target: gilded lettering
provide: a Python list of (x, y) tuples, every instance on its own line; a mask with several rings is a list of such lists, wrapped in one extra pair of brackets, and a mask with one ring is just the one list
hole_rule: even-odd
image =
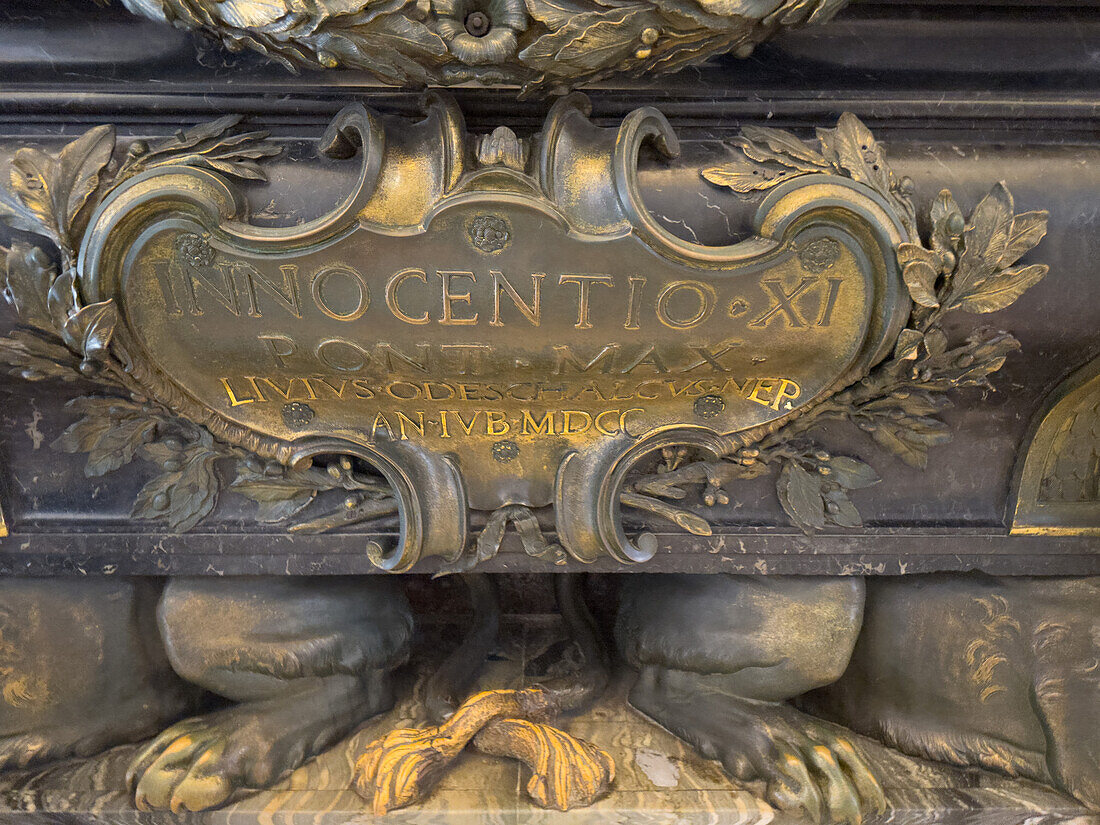
[(725, 380), (722, 386), (718, 391), (722, 395), (730, 392), (731, 388), (740, 396), (745, 398), (756, 384), (756, 379), (744, 379), (739, 385), (734, 377), (730, 377)]
[(786, 318), (789, 326), (797, 328), (805, 326), (803, 321), (792, 304), (793, 300), (801, 295), (818, 282), (816, 278), (805, 277), (790, 293), (785, 291), (781, 281), (772, 279), (762, 281), (763, 285), (771, 292), (775, 302), (764, 314), (749, 322), (748, 326), (755, 327), (766, 326), (768, 322), (782, 312)]
[(295, 317), (302, 318), (298, 279), (298, 265), (288, 264), (279, 267), (282, 277), (282, 284), (277, 283), (247, 262), (237, 261), (230, 265), (232, 272), (244, 281), (249, 304), (248, 315), (255, 318), (262, 317), (258, 300), (257, 285), (270, 295), (276, 302)]
[(491, 346), (480, 344), (441, 344), (440, 351), (446, 353), (452, 353), (462, 356), (456, 369), (458, 375), (476, 374), (483, 371), (484, 356), (492, 351)]
[(603, 347), (597, 355), (587, 362), (583, 362), (575, 355), (571, 346), (567, 345), (558, 345), (553, 347), (557, 357), (554, 370), (555, 375), (565, 372), (565, 366), (568, 365), (578, 372), (586, 372), (602, 363), (601, 372), (605, 374), (611, 372), (614, 367), (616, 358), (621, 346), (617, 344), (608, 344)]
[(372, 425), (370, 438), (371, 442), (377, 440), (378, 432), (380, 428), (385, 429), (388, 440), (394, 440), (394, 431), (388, 420), (383, 413), (379, 412), (376, 416)]
[[(769, 378), (761, 378), (756, 383), (756, 385), (748, 396), (748, 399), (764, 406), (770, 407), (775, 399), (770, 394), (775, 392), (777, 379)], [(767, 397), (762, 398), (761, 393), (765, 393)]]
[(629, 289), (629, 293), (627, 315), (624, 325), (624, 329), (631, 330), (636, 330), (640, 329), (639, 318), (642, 294), (642, 290), (646, 283), (647, 278), (639, 276), (632, 276), (628, 279)]
[(641, 408), (632, 408), (624, 411), (620, 416), (619, 427), (622, 432), (631, 437), (635, 438), (639, 437), (642, 433), (635, 434), (630, 432), (626, 423), (626, 417), (631, 413), (645, 414), (645, 410)]
[[(438, 401), (449, 400), (455, 396), (455, 388), (449, 384), (429, 381), (424, 383), (424, 397), (430, 401)], [(441, 391), (446, 391), (447, 395), (437, 395), (437, 390)]]
[[(687, 329), (697, 326), (708, 318), (713, 311), (716, 301), (715, 289), (709, 285), (696, 281), (676, 281), (667, 285), (659, 294), (656, 305), (656, 311), (659, 322), (672, 329)], [(670, 312), (675, 295), (685, 292), (692, 296), (697, 303), (694, 311), (675, 317)]]
[(675, 381), (670, 380), (666, 382), (671, 397), (687, 396), (690, 397), (704, 394), (705, 390), (701, 386), (701, 382), (696, 380), (680, 385)]
[(483, 400), (493, 402), (503, 400), (504, 394), (501, 388), (496, 385), (489, 384), (483, 386), (484, 393)]
[[(562, 410), (563, 423), (561, 431), (563, 435), (576, 435), (586, 433), (592, 426), (593, 422), (592, 417), (588, 412), (579, 410)], [(578, 426), (574, 426), (576, 422), (579, 422)]]
[(230, 407), (235, 407), (247, 404), (253, 403), (258, 400), (262, 400), (262, 398), (256, 397), (238, 397), (228, 378), (221, 378), (219, 379), (227, 394), (230, 403)]
[(526, 302), (502, 273), (495, 270), (489, 270), (494, 286), (494, 313), (489, 325), (499, 327), (504, 326), (501, 316), (501, 296), (506, 293), (513, 303), (534, 327), (541, 326), (541, 304), (542, 284), (545, 274), (531, 274), (533, 296), (531, 305)]
[[(604, 435), (611, 436), (617, 434), (620, 430), (621, 424), (618, 423), (621, 419), (619, 410), (603, 410), (594, 417), (594, 425), (597, 431)], [(616, 419), (616, 424), (615, 429), (610, 429), (603, 424), (602, 420), (609, 415)]]
[(544, 413), (542, 418), (536, 422), (529, 410), (522, 410), (521, 435), (555, 435), (554, 420), (554, 416), (552, 412), (548, 412)]
[(258, 339), (265, 342), (270, 349), (272, 355), (280, 368), (285, 368), (285, 359), (297, 353), (297, 345), (294, 340), (287, 336), (283, 335), (259, 335)]
[[(192, 315), (200, 316), (205, 313), (199, 303), (195, 287), (200, 285), (234, 316), (240, 317), (239, 301), (234, 282), (226, 268), (218, 266), (196, 266), (184, 265), (188, 288), (189, 308)], [(215, 280), (215, 275), (221, 277)]]
[(460, 426), (467, 436), (470, 436), (477, 422), (479, 416), (482, 414), (481, 411), (475, 411), (473, 416), (468, 424), (459, 411), (453, 411), (459, 422)]
[[(531, 402), (535, 400), (538, 394), (537, 385), (529, 383), (511, 384), (506, 389), (506, 396), (514, 400)], [(531, 390), (531, 395), (519, 395), (518, 390), (525, 387)]]
[(495, 410), (486, 412), (486, 436), (499, 437), (507, 434), (511, 428), (510, 423), (507, 419), (504, 411)]
[(577, 313), (577, 321), (575, 325), (576, 329), (588, 329), (593, 328), (590, 319), (590, 297), (592, 284), (609, 287), (613, 287), (613, 279), (611, 275), (564, 274), (559, 277), (559, 285), (573, 284), (578, 286)]
[(161, 288), (166, 309), (169, 315), (176, 317), (181, 316), (183, 312), (176, 298), (171, 276), (172, 262), (166, 259), (152, 261), (151, 263), (154, 273)]
[(706, 365), (710, 366), (713, 373), (729, 373), (729, 368), (720, 363), (720, 359), (742, 343), (735, 341), (723, 342), (721, 350), (713, 352), (707, 347), (701, 346), (691, 346), (690, 350), (699, 356), (698, 360), (680, 370), (681, 373), (687, 373)]
[[(288, 379), (285, 389), (279, 386), (274, 379), (266, 377), (258, 377), (254, 380), (258, 383), (261, 382), (276, 393), (278, 396), (287, 401), (298, 400), (316, 400), (316, 397), (308, 382), (300, 378), (292, 378)], [(305, 395), (295, 394), (295, 382), (300, 382), (305, 391)]]
[[(421, 391), (419, 386), (405, 381), (397, 381), (389, 383), (386, 387), (386, 393), (396, 400), (412, 400), (420, 397)], [(400, 387), (401, 393), (397, 392)]]
[[(356, 343), (339, 338), (332, 338), (321, 341), (316, 348), (315, 353), (319, 361), (330, 368), (343, 372), (358, 372), (366, 367), (370, 354), (362, 347)], [(340, 358), (341, 352), (351, 357), (346, 359)]]
[(401, 440), (407, 440), (408, 437), (406, 429), (406, 425), (413, 429), (422, 437), (425, 435), (425, 426), (424, 413), (421, 411), (416, 412), (417, 419), (415, 422), (404, 413), (399, 411), (396, 413), (399, 426)]
[(616, 380), (613, 384), (612, 394), (609, 400), (613, 401), (632, 400), (636, 395), (636, 389), (633, 391), (628, 390), (626, 382)]
[(788, 379), (780, 379), (780, 387), (771, 406), (774, 410), (779, 411), (780, 409), (789, 410), (793, 408), (792, 401), (798, 398), (801, 394), (801, 388), (796, 382)]
[(476, 283), (476, 277), (473, 272), (465, 271), (437, 271), (437, 275), (441, 278), (443, 286), (442, 303), (442, 314), (440, 318), (440, 325), (476, 325), (480, 313), (474, 312), (472, 316), (459, 317), (454, 314), (454, 303), (464, 303), (469, 307), (472, 303), (472, 297), (469, 291), (456, 293), (452, 291), (452, 280), (456, 278), (466, 278), (472, 283)]
[(830, 326), (833, 312), (838, 299), (843, 280), (839, 278), (828, 278), (829, 290), (817, 326), (821, 327)]
[[(349, 380), (345, 378), (340, 380), (338, 385), (334, 384), (327, 378), (323, 376), (316, 376), (305, 380), (315, 397), (317, 397), (317, 386), (322, 387), (329, 391), (338, 399), (342, 399), (349, 383)], [(313, 382), (317, 382), (316, 387)]]
[(419, 360), (389, 343), (379, 342), (375, 350), (375, 358), (383, 363), (388, 372), (400, 372), (402, 366), (411, 367), (416, 371), (425, 373), (429, 371), (431, 348), (429, 344), (418, 344)]
[[(370, 304), (370, 290), (361, 273), (347, 265), (335, 264), (323, 268), (314, 274), (311, 285), (311, 292), (314, 303), (327, 317), (344, 322), (350, 322), (358, 319), (366, 312)], [(341, 313), (340, 308), (333, 308), (325, 294), (325, 286), (335, 277), (342, 279), (354, 289), (356, 297), (355, 308)]]
[(623, 374), (630, 374), (636, 369), (644, 365), (649, 365), (657, 373), (665, 373), (670, 372), (661, 358), (655, 347), (651, 346), (643, 350), (643, 351), (630, 365), (620, 371)]
[(590, 381), (571, 391), (567, 396), (571, 400), (584, 400), (582, 396), (591, 395), (593, 400), (597, 399), (603, 401), (607, 400), (598, 383), (594, 381)]
[(385, 297), (388, 308), (393, 316), (404, 323), (415, 325), (424, 325), (430, 322), (429, 314), (426, 309), (422, 315), (413, 317), (405, 313), (401, 308), (398, 302), (397, 291), (404, 281), (410, 278), (416, 278), (427, 284), (428, 280), (426, 272), (420, 269), (410, 268), (401, 271), (395, 274), (388, 280), (385, 291)]

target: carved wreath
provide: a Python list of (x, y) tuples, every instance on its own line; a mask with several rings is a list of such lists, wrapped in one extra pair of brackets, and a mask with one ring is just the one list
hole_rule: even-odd
[(849, 0), (355, 0), (164, 0), (121, 0), (132, 12), (216, 37), (232, 50), (253, 49), (293, 70), (343, 67), (369, 71), (382, 81), (397, 85), (467, 82), (523, 84), (524, 93), (571, 87), (616, 73), (635, 75), (664, 74), (732, 49), (740, 58), (781, 29), (828, 21)]
[[(978, 327), (963, 341), (949, 341), (942, 323), (951, 312), (982, 314), (1004, 309), (1047, 274), (1047, 265), (1017, 263), (1046, 234), (1047, 212), (1015, 213), (1012, 196), (1001, 182), (965, 217), (949, 191), (943, 190), (927, 210), (928, 231), (921, 238), (911, 197), (912, 181), (895, 176), (869, 130), (854, 115), (844, 114), (835, 129), (819, 129), (815, 147), (777, 129), (747, 126), (731, 146), (738, 158), (702, 172), (704, 179), (744, 196), (757, 193), (798, 175), (823, 173), (850, 178), (875, 190), (889, 202), (911, 238), (895, 250), (914, 308), (890, 355), (854, 384), (835, 393), (753, 442), (715, 460), (699, 460), (688, 449), (666, 449), (657, 471), (629, 479), (621, 495), (622, 505), (654, 513), (697, 535), (711, 535), (710, 522), (685, 503), (691, 489), (701, 488), (702, 505), (727, 504), (731, 483), (775, 472), (778, 501), (793, 523), (808, 534), (831, 525), (854, 529), (862, 519), (849, 493), (878, 482), (878, 473), (860, 459), (830, 454), (812, 441), (811, 430), (828, 421), (848, 421), (907, 464), (924, 469), (930, 448), (950, 441), (951, 431), (940, 417), (950, 390), (966, 387), (991, 388), (989, 377), (1019, 345), (1009, 333)], [(95, 384), (96, 390), (70, 402), (79, 419), (53, 443), (58, 450), (87, 454), (86, 475), (102, 476), (140, 457), (159, 470), (138, 493), (133, 518), (164, 520), (172, 530), (188, 531), (212, 513), (224, 486), (257, 502), (261, 522), (283, 522), (301, 516), (323, 491), (346, 492), (341, 509), (291, 524), (290, 530), (315, 532), (387, 516), (398, 510), (392, 490), (382, 478), (338, 455), (325, 465), (292, 470), (228, 443), (144, 395), (128, 373), (128, 355), (112, 337), (119, 316), (113, 301), (84, 304), (77, 253), (94, 207), (125, 180), (146, 169), (169, 164), (203, 166), (230, 177), (265, 180), (259, 162), (280, 153), (264, 131), (242, 131), (239, 118), (230, 116), (180, 133), (154, 147), (138, 141), (117, 161), (115, 131), (106, 125), (91, 130), (53, 155), (29, 147), (18, 150), (11, 161), (9, 186), (0, 188), (0, 219), (14, 229), (50, 239), (59, 257), (19, 240), (4, 248), (0, 284), (22, 325), (0, 341), (0, 366), (27, 380), (57, 379)], [(494, 513), (474, 548), (445, 572), (468, 569), (498, 552), (507, 524), (514, 523), (529, 555), (562, 559), (562, 551), (545, 540), (533, 515), (526, 508), (508, 507)], [(806, 250), (811, 257), (829, 252)]]

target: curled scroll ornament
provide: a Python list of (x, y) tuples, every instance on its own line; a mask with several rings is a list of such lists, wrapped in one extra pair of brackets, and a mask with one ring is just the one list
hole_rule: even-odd
[[(621, 509), (647, 512), (699, 535), (711, 533), (705, 508), (728, 501), (730, 483), (776, 471), (778, 502), (803, 531), (862, 523), (850, 493), (877, 482), (877, 472), (858, 458), (832, 455), (812, 442), (809, 432), (822, 421), (850, 421), (906, 463), (924, 468), (930, 448), (951, 438), (939, 414), (954, 388), (984, 386), (1018, 343), (1009, 334), (982, 328), (960, 342), (949, 342), (941, 321), (950, 312), (988, 313), (1004, 308), (1047, 273), (1045, 265), (1017, 263), (1045, 234), (1045, 212), (1016, 213), (1007, 187), (998, 183), (967, 218), (946, 189), (930, 206), (928, 239), (919, 237), (909, 181), (895, 177), (870, 132), (852, 115), (843, 115), (836, 129), (819, 130), (816, 146), (774, 129), (748, 126), (731, 147), (732, 161), (703, 171), (706, 181), (745, 196), (763, 193), (753, 237), (727, 247), (707, 247), (677, 239), (652, 219), (641, 199), (635, 166), (641, 144), (651, 142), (667, 156), (678, 153), (676, 137), (657, 111), (642, 108), (615, 130), (591, 125), (582, 96), (559, 100), (531, 147), (504, 129), (478, 142), (469, 139), (454, 103), (436, 95), (420, 123), (384, 118), (358, 106), (342, 111), (320, 144), (331, 158), (363, 154), (355, 190), (333, 213), (291, 230), (251, 226), (232, 179), (263, 179), (261, 161), (279, 151), (261, 131), (242, 131), (235, 117), (186, 130), (160, 145), (133, 144), (119, 160), (111, 127), (95, 128), (53, 155), (28, 147), (15, 153), (10, 187), (0, 191), (0, 215), (12, 228), (50, 238), (60, 258), (18, 240), (5, 250), (4, 294), (24, 325), (0, 342), (0, 364), (24, 378), (92, 382), (97, 390), (72, 402), (80, 418), (54, 444), (61, 450), (87, 453), (87, 475), (102, 476), (140, 456), (160, 470), (138, 494), (134, 517), (165, 520), (175, 530), (189, 530), (213, 512), (223, 485), (258, 502), (260, 521), (297, 520), (289, 530), (320, 531), (399, 515), (400, 534), (391, 548), (372, 542), (367, 555), (382, 569), (403, 572), (427, 556), (442, 556), (445, 571), (465, 570), (495, 554), (508, 523), (515, 523), (531, 556), (588, 561), (607, 553), (625, 563), (646, 561), (657, 549), (653, 535), (626, 536)], [(560, 242), (647, 256), (700, 273), (690, 289), (702, 298), (768, 266), (809, 274), (825, 272), (845, 254), (862, 292), (847, 317), (851, 332), (820, 380), (782, 406), (753, 392), (755, 404), (704, 394), (683, 410), (672, 400), (638, 409), (633, 432), (622, 413), (606, 436), (481, 444), (453, 453), (401, 439), (367, 439), (346, 419), (320, 420), (311, 406), (294, 400), (249, 419), (236, 410), (217, 409), (150, 354), (152, 335), (136, 335), (122, 297), (134, 256), (166, 237), (181, 265), (208, 266), (217, 255), (262, 256), (368, 242), (383, 256), (387, 244), (431, 244), (434, 232), (468, 231), (469, 255), (511, 255), (513, 222), (531, 221), (563, 233)], [(500, 513), (468, 552), (467, 507)], [(552, 504), (560, 547), (542, 536), (530, 511)], [(339, 509), (315, 514), (306, 509), (336, 493), (344, 497)], [(778, 361), (795, 345), (775, 335)], [(496, 210), (465, 225), (456, 216)]]

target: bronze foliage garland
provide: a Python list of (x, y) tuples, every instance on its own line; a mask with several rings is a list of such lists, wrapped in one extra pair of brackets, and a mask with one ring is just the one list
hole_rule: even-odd
[(687, 498), (686, 487), (703, 485), (703, 504), (728, 503), (725, 485), (778, 470), (776, 490), (780, 504), (795, 525), (808, 535), (829, 525), (852, 529), (863, 524), (849, 493), (879, 482), (874, 468), (856, 458), (830, 455), (805, 435), (827, 421), (847, 421), (870, 435), (874, 442), (913, 467), (926, 468), (929, 448), (949, 442), (953, 434), (938, 414), (951, 403), (945, 394), (958, 388), (992, 388), (989, 378), (1020, 345), (1010, 333), (981, 326), (961, 342), (949, 342), (942, 320), (953, 311), (982, 314), (1005, 309), (1049, 272), (1047, 264), (1017, 265), (1047, 232), (1047, 211), (1015, 213), (1012, 196), (1004, 182), (995, 185), (966, 218), (948, 189), (940, 192), (927, 212), (931, 231), (926, 243), (918, 234), (911, 179), (896, 177), (870, 131), (853, 114), (845, 113), (835, 129), (817, 129), (817, 148), (788, 133), (770, 127), (746, 126), (732, 146), (743, 157), (702, 171), (705, 180), (741, 195), (753, 195), (800, 175), (822, 173), (844, 176), (870, 187), (890, 203), (912, 239), (896, 249), (905, 284), (914, 303), (909, 322), (896, 341), (892, 355), (869, 371), (859, 382), (829, 397), (759, 440), (715, 461), (689, 461), (685, 450), (667, 450), (659, 471), (633, 481), (634, 500), (698, 535), (711, 535), (711, 524), (693, 512), (667, 503)]
[(393, 85), (460, 83), (475, 80), (485, 84), (510, 83), (522, 85), (521, 94), (556, 92), (615, 74), (643, 76), (673, 72), (730, 49), (741, 58), (781, 29), (827, 22), (849, 0), (775, 0), (761, 3), (732, 0), (383, 0), (353, 4), (331, 0), (282, 0), (261, 3), (243, 0), (121, 0), (127, 8), (142, 15), (217, 38), (233, 51), (255, 50), (290, 70), (343, 68), (364, 70)]
[(11, 159), (8, 187), (0, 187), (0, 220), (14, 229), (51, 239), (61, 260), (58, 267), (43, 249), (18, 240), (0, 251), (3, 258), (2, 293), (23, 324), (0, 342), (0, 367), (27, 380), (87, 380), (98, 387), (97, 394), (75, 398), (68, 406), (81, 416), (51, 446), (64, 452), (86, 453), (85, 475), (98, 478), (141, 457), (161, 470), (139, 491), (131, 514), (136, 519), (165, 520), (171, 529), (182, 532), (192, 529), (214, 511), (223, 483), (217, 464), (230, 460), (237, 473), (229, 488), (257, 502), (259, 522), (281, 522), (304, 510), (322, 491), (341, 490), (348, 494), (340, 511), (289, 528), (311, 533), (397, 511), (391, 488), (381, 479), (356, 472), (348, 458), (336, 458), (326, 468), (289, 469), (215, 437), (209, 431), (150, 398), (128, 374), (128, 357), (112, 338), (119, 317), (113, 300), (87, 305), (82, 300), (76, 255), (90, 216), (110, 191), (140, 172), (159, 166), (197, 165), (236, 179), (266, 181), (260, 162), (282, 152), (265, 131), (243, 130), (240, 116), (231, 115), (184, 131), (153, 146), (135, 140), (119, 164), (112, 163), (117, 140), (112, 126), (95, 127), (54, 155), (29, 147), (19, 149)]
[[(794, 524), (808, 534), (827, 526), (860, 527), (863, 521), (849, 494), (878, 482), (876, 470), (854, 457), (831, 455), (806, 435), (827, 421), (849, 421), (910, 466), (925, 468), (930, 448), (950, 441), (951, 431), (938, 415), (950, 402), (945, 393), (961, 387), (991, 388), (989, 378), (1020, 345), (1009, 333), (981, 327), (960, 342), (950, 342), (942, 326), (946, 314), (959, 311), (982, 314), (1004, 309), (1048, 273), (1046, 264), (1017, 265), (1046, 233), (1047, 212), (1016, 213), (1009, 189), (999, 182), (966, 218), (949, 191), (943, 190), (930, 206), (928, 241), (919, 237), (910, 179), (895, 176), (869, 130), (854, 115), (844, 114), (835, 129), (818, 129), (816, 148), (778, 129), (748, 126), (733, 143), (738, 159), (702, 171), (705, 180), (748, 197), (799, 175), (823, 173), (848, 177), (875, 190), (889, 203), (912, 239), (896, 251), (914, 308), (890, 355), (857, 382), (716, 460), (698, 460), (686, 449), (667, 448), (656, 472), (632, 477), (620, 497), (624, 506), (654, 513), (697, 535), (711, 535), (711, 523), (682, 503), (696, 486), (706, 507), (728, 503), (727, 485), (776, 471), (778, 501)], [(363, 472), (346, 457), (334, 457), (327, 466), (290, 469), (215, 438), (209, 431), (147, 397), (127, 372), (128, 356), (111, 338), (119, 317), (114, 302), (83, 303), (76, 254), (93, 208), (125, 179), (157, 165), (196, 165), (245, 180), (266, 180), (260, 162), (280, 153), (265, 132), (242, 129), (239, 116), (226, 116), (152, 146), (137, 140), (116, 165), (114, 129), (96, 127), (52, 155), (30, 147), (17, 150), (10, 164), (10, 184), (0, 188), (0, 220), (14, 229), (48, 238), (58, 250), (60, 267), (42, 249), (19, 240), (4, 248), (0, 287), (23, 325), (0, 341), (0, 367), (27, 380), (89, 380), (99, 392), (78, 398), (69, 404), (81, 417), (52, 444), (61, 451), (88, 454), (84, 472), (92, 478), (111, 472), (140, 457), (161, 471), (138, 493), (133, 518), (165, 520), (172, 530), (188, 531), (213, 512), (223, 485), (218, 463), (231, 460), (237, 475), (228, 487), (258, 503), (257, 520), (280, 523), (301, 514), (324, 491), (346, 492), (342, 508), (290, 526), (291, 531), (319, 532), (392, 514), (398, 509), (392, 491), (381, 477)], [(543, 541), (533, 514), (501, 511), (471, 553), (445, 572), (465, 571), (496, 554), (509, 520), (521, 527), (529, 555), (563, 561), (560, 549)]]

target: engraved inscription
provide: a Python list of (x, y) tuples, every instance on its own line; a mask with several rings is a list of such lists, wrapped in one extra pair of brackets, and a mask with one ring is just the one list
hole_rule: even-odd
[[(748, 327), (786, 326), (790, 328), (829, 327), (844, 286), (844, 278), (806, 276), (789, 283), (779, 278), (763, 278), (755, 295), (747, 298), (736, 289), (726, 296), (714, 285), (695, 280), (670, 280), (654, 291), (645, 276), (583, 273), (564, 273), (553, 277), (542, 271), (519, 276), (496, 269), (474, 270), (406, 267), (385, 277), (384, 301), (375, 309), (406, 325), (489, 326), (502, 327), (517, 324), (542, 327), (543, 296), (548, 290), (565, 291), (564, 304), (568, 306), (575, 330), (618, 327), (625, 330), (641, 330), (657, 323), (671, 330), (693, 330), (708, 321), (724, 300), (730, 318), (751, 314)], [(346, 263), (324, 264), (308, 275), (291, 263), (278, 266), (277, 274), (267, 273), (246, 261), (227, 260), (196, 265), (179, 257), (149, 262), (163, 293), (164, 306), (172, 316), (185, 314), (178, 297), (183, 293), (187, 312), (195, 317), (219, 310), (235, 317), (262, 318), (280, 311), (302, 320), (303, 281), (313, 310), (335, 321), (351, 322), (362, 318), (372, 306), (372, 292), (366, 275)]]
[[(518, 450), (508, 463), (527, 472), (527, 501), (547, 500), (555, 468), (568, 450), (610, 439), (631, 442), (672, 426), (691, 425), (726, 434), (779, 419), (826, 391), (859, 359), (875, 310), (875, 275), (856, 239), (832, 228), (816, 227), (760, 258), (704, 267), (661, 257), (633, 236), (593, 239), (569, 233), (538, 208), (458, 202), (436, 213), (425, 231), (408, 237), (357, 230), (332, 243), (273, 253), (257, 252), (176, 226), (148, 236), (130, 258), (125, 309), (132, 328), (146, 330), (144, 344), (151, 358), (207, 407), (240, 424), (287, 441), (336, 435), (373, 447), (399, 442), (450, 455), (464, 468), (482, 467), (488, 488), (500, 463), (493, 446), (506, 440)], [(482, 481), (463, 470), (476, 500)]]

